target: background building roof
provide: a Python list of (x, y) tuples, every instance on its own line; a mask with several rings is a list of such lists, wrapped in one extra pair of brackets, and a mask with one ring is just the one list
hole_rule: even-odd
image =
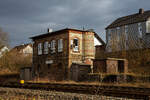
[(143, 10), (145, 9), (139, 9), (139, 13), (134, 14), (122, 17), (117, 19), (108, 26), (107, 25), (106, 29), (111, 28), (119, 27), (125, 25), (132, 24), (145, 21), (149, 18), (150, 18), (150, 10), (146, 11)]

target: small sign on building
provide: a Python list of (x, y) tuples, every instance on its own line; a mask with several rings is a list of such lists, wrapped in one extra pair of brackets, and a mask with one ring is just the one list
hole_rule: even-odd
[(53, 62), (53, 60), (48, 60), (44, 63), (48, 64), (52, 64)]

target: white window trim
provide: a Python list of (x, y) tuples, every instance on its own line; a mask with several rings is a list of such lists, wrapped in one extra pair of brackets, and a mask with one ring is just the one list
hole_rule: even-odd
[(58, 42), (58, 52), (62, 52), (63, 50), (63, 39), (59, 39)]
[(49, 44), (47, 40), (44, 44), (44, 54), (48, 54), (48, 46)]
[(38, 55), (42, 55), (42, 43), (38, 43)]

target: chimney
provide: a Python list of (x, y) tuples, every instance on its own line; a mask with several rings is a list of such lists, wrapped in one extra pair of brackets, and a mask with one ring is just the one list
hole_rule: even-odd
[(144, 13), (144, 9), (142, 8), (139, 9), (139, 14), (143, 14)]
[(53, 30), (49, 28), (47, 30), (48, 33), (51, 33)]

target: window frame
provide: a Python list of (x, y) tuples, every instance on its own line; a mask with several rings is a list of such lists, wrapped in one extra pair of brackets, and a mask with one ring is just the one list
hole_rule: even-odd
[[(78, 52), (79, 50), (79, 39), (77, 38), (73, 38), (72, 42), (73, 40), (73, 50), (74, 52)], [(77, 40), (77, 45), (75, 45), (74, 40)]]
[(118, 43), (120, 41), (121, 31), (120, 32), (120, 27), (116, 27), (117, 39)]
[(129, 37), (128, 39), (129, 33), (129, 26), (127, 25), (125, 25), (125, 49), (128, 50), (129, 46), (128, 48), (128, 43)]
[(108, 43), (110, 43), (111, 39), (111, 35), (112, 29), (108, 29), (108, 33), (107, 38)]
[(38, 55), (42, 55), (42, 43), (38, 43)]
[(146, 33), (149, 34), (150, 32), (150, 21), (147, 21), (146, 24)]
[(44, 54), (48, 54), (48, 53), (49, 49), (48, 51), (49, 44), (47, 40), (45, 43), (44, 41)]
[(143, 33), (142, 28), (142, 23), (139, 22), (138, 25), (138, 37), (141, 38), (142, 38)]
[(51, 49), (51, 53), (55, 53), (56, 51), (56, 40), (52, 40), (51, 43), (51, 47), (50, 45)]
[(63, 50), (63, 39), (59, 39), (58, 42), (58, 52), (62, 52)]

